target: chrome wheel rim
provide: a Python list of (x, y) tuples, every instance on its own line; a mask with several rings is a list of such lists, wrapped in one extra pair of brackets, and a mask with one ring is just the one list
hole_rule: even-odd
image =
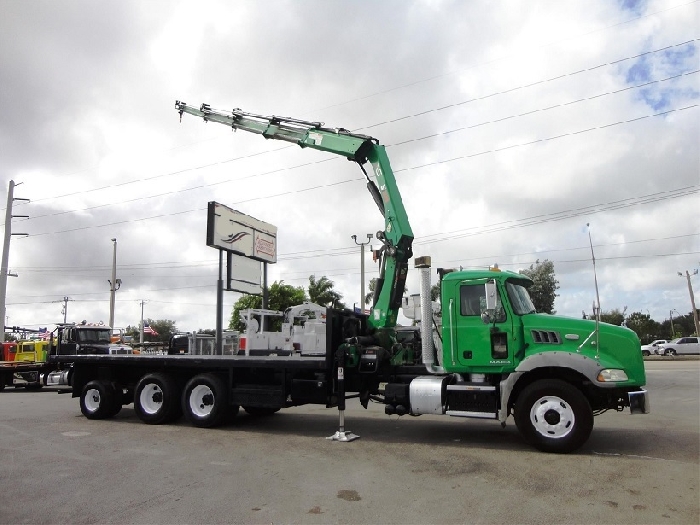
[(565, 437), (571, 433), (575, 425), (575, 416), (572, 407), (562, 398), (555, 396), (543, 396), (533, 405), (530, 411), (530, 420), (535, 430), (541, 435), (548, 438), (559, 439)]

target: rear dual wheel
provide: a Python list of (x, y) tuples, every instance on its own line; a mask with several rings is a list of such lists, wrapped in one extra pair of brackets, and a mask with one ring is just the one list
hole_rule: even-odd
[(229, 407), (225, 382), (219, 376), (209, 373), (197, 375), (188, 381), (182, 394), (182, 410), (189, 421), (196, 427), (207, 428), (218, 426), (223, 422), (227, 415), (235, 415), (238, 407)]
[(168, 374), (158, 373), (152, 373), (146, 375), (139, 380), (134, 391), (134, 409), (137, 415), (144, 423), (156, 425), (171, 422), (180, 417), (182, 413), (180, 403), (180, 388), (177, 381)]
[(87, 383), (82, 390), (80, 398), (80, 405), (81, 411), (86, 418), (95, 420), (111, 418), (121, 410), (122, 404), (122, 399), (121, 390), (115, 386), (113, 382), (98, 380), (94, 380)]

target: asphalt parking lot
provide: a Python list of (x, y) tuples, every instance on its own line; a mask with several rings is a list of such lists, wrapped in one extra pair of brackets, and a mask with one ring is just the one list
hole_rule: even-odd
[(225, 427), (210, 430), (191, 427), (183, 421), (165, 426), (146, 426), (137, 419), (131, 406), (126, 407), (111, 421), (89, 421), (81, 415), (77, 400), (48, 388), (37, 392), (11, 388), (0, 393), (0, 481), (0, 523), (376, 523), (380, 524), (441, 523), (700, 523), (700, 359), (645, 360), (653, 413), (641, 416), (609, 412), (597, 417), (590, 441), (576, 453), (562, 456), (539, 453), (522, 442), (511, 419), (504, 430), (496, 422), (431, 416), (386, 416), (379, 404), (364, 411), (356, 400), (348, 403), (345, 427), (362, 438), (347, 444), (324, 439), (337, 431), (338, 411), (314, 406), (286, 410), (269, 417), (254, 418), (243, 413)]

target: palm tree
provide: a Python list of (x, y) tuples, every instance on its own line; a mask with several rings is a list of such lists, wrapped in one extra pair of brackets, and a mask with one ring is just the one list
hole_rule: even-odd
[[(372, 303), (377, 283), (377, 278), (372, 278), (369, 282), (369, 292), (365, 296), (364, 301), (367, 306)], [(409, 290), (405, 286), (403, 292), (405, 293)]]
[(377, 278), (372, 278), (369, 282), (369, 291), (365, 296), (364, 301), (366, 305), (368, 305), (372, 303), (372, 301), (376, 287), (377, 282)]
[(310, 301), (325, 307), (340, 308), (344, 308), (345, 306), (341, 301), (342, 295), (334, 290), (334, 283), (326, 277), (324, 276), (317, 280), (316, 281), (315, 275), (310, 275), (309, 280), (308, 293)]

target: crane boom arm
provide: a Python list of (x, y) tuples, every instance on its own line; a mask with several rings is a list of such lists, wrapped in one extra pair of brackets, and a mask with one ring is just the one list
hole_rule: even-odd
[[(359, 164), (367, 180), (367, 187), (385, 220), (385, 230), (376, 234), (382, 245), (383, 258), (375, 292), (374, 304), (368, 323), (375, 329), (395, 327), (405, 285), (409, 261), (412, 256), (413, 233), (384, 146), (379, 145), (377, 140), (367, 135), (356, 134), (342, 128), (326, 128), (323, 123), (276, 116), (264, 116), (235, 109), (229, 112), (214, 110), (207, 104), (202, 104), (198, 109), (180, 101), (176, 101), (175, 107), (181, 117), (185, 113), (210, 121), (226, 125), (234, 129), (261, 135), (267, 139), (274, 139), (294, 143), (303, 148), (310, 148), (339, 155)], [(368, 162), (372, 165), (373, 181), (369, 176), (363, 165)]]

